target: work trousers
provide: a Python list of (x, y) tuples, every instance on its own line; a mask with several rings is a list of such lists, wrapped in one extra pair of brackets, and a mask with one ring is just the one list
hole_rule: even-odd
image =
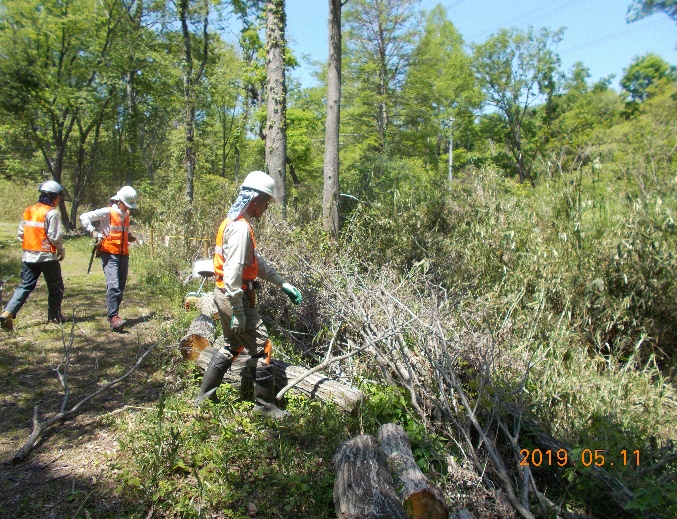
[(106, 281), (106, 293), (107, 315), (109, 319), (118, 314), (120, 304), (123, 299), (123, 293), (126, 285), (128, 273), (129, 259), (129, 255), (119, 255), (103, 252), (101, 255), (101, 260)]
[(61, 312), (61, 308), (64, 292), (64, 286), (62, 278), (60, 262), (55, 260), (40, 262), (22, 262), (22, 267), (20, 277), (22, 282), (17, 288), (8, 304), (6, 305), (5, 310), (16, 316), (27, 300), (30, 294), (35, 288), (40, 274), (43, 274), (47, 285), (48, 293), (48, 320), (58, 319)]
[(246, 292), (243, 298), (243, 305), (244, 313), (246, 318), (245, 331), (239, 335), (235, 335), (230, 328), (230, 324), (233, 313), (228, 297), (220, 288), (216, 287), (214, 293), (214, 298), (219, 314), (224, 337), (226, 343), (230, 351), (221, 351), (229, 358), (233, 357), (232, 351), (238, 351), (242, 345), (251, 356), (262, 356), (268, 340), (267, 330), (257, 310), (250, 308), (249, 302)]

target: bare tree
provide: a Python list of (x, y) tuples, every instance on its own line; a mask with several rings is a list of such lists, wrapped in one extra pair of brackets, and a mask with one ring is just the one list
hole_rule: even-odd
[(275, 197), (282, 206), (283, 213), (286, 217), (286, 206), (287, 202), (286, 187), (286, 91), (284, 59), (286, 49), (285, 32), (286, 18), (284, 0), (267, 0), (265, 5), (266, 19), (266, 69), (267, 83), (266, 87), (267, 101), (267, 117), (265, 137), (265, 159), (267, 171), (275, 181)]
[(324, 164), (323, 211), (323, 227), (335, 236), (339, 233), (338, 197), (339, 193), (339, 137), (340, 115), (341, 73), (341, 0), (329, 0), (329, 51), (327, 81), (327, 105)]

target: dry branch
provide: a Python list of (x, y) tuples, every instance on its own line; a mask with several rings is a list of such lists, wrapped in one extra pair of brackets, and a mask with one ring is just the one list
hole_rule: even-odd
[[(306, 271), (313, 272), (313, 280), (320, 285), (317, 304), (328, 314), (330, 325), (345, 321), (347, 331), (367, 342), (388, 330), (395, 331), (394, 337), (374, 345), (367, 350), (381, 369), (386, 382), (404, 387), (409, 392), (411, 405), (425, 426), (441, 428), (451, 439), (462, 438), (465, 454), (485, 481), (495, 484), (496, 480), (513, 507), (526, 519), (534, 518), (522, 499), (523, 478), (515, 479), (513, 459), (503, 459), (503, 453), (496, 442), (496, 422), (493, 418), (496, 408), (487, 408), (483, 389), (493, 373), (495, 351), (489, 349), (474, 357), (473, 373), (481, 374), (482, 385), (475, 401), (470, 401), (456, 372), (454, 361), (464, 351), (481, 350), (482, 346), (462, 341), (456, 328), (460, 327), (451, 311), (455, 303), (450, 301), (448, 292), (432, 283), (425, 290), (413, 291), (406, 288), (412, 285), (384, 267), (365, 273), (338, 265), (335, 276), (327, 275), (326, 271), (306, 263)], [(487, 460), (494, 477), (486, 475)], [(423, 279), (417, 279), (417, 286), (421, 287)], [(483, 416), (488, 416), (488, 421), (483, 424)], [(432, 385), (422, 381), (436, 381)], [(414, 274), (424, 279), (425, 274)], [(490, 406), (498, 405), (490, 400)]]
[[(289, 381), (277, 394), (276, 399), (281, 400), (286, 392), (297, 385), (309, 376), (325, 368), (334, 362), (338, 362), (346, 359), (373, 346), (375, 344), (394, 334), (394, 332), (388, 331), (377, 338), (370, 341), (366, 344), (355, 349), (349, 353), (336, 357), (327, 356), (325, 360), (318, 365), (293, 379), (290, 383)], [(332, 351), (330, 347), (329, 352)]]
[[(44, 435), (47, 430), (55, 424), (59, 423), (76, 416), (81, 409), (87, 402), (125, 379), (134, 372), (148, 355), (159, 343), (159, 341), (152, 345), (139, 357), (134, 365), (122, 376), (110, 382), (96, 391), (86, 396), (71, 408), (65, 411), (66, 404), (68, 397), (68, 392), (66, 393), (59, 413), (41, 422), (39, 418), (38, 405), (34, 406), (33, 419), (33, 428), (29, 437), (25, 443), (17, 452), (12, 459), (12, 463), (18, 463), (24, 460), (35, 446), (39, 439)], [(59, 374), (61, 385), (65, 387), (65, 380), (62, 380), (63, 374)]]
[[(332, 380), (320, 373), (306, 374), (307, 370), (287, 363), (277, 359), (273, 359), (272, 364), (275, 368), (275, 387), (281, 388), (287, 385), (289, 381), (301, 377), (302, 379), (295, 385), (294, 390), (311, 398), (317, 398), (323, 401), (332, 401), (345, 411), (352, 413), (364, 399), (364, 394), (351, 386)], [(243, 354), (236, 358), (231, 369), (226, 374), (223, 380), (236, 387), (240, 387), (241, 381), (240, 373), (249, 357)], [(204, 371), (214, 353), (218, 350), (218, 343), (202, 351), (196, 361), (197, 366)]]

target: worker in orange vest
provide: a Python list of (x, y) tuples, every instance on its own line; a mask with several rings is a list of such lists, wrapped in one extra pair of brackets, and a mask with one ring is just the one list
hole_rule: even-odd
[[(129, 244), (137, 239), (129, 233), (130, 219), (130, 210), (136, 208), (138, 204), (138, 193), (130, 186), (124, 186), (109, 200), (110, 206), (84, 213), (80, 217), (81, 223), (88, 232), (99, 241), (99, 250), (107, 287), (106, 293), (107, 315), (111, 329), (116, 330), (120, 329), (127, 322), (118, 315), (128, 277), (129, 259)], [(99, 222), (99, 231), (94, 227), (93, 222)]]
[(12, 331), (14, 319), (36, 286), (40, 273), (44, 276), (48, 290), (48, 322), (61, 323), (68, 319), (60, 312), (64, 291), (60, 262), (65, 258), (65, 250), (62, 243), (63, 229), (60, 222), (60, 215), (56, 208), (62, 196), (62, 186), (54, 181), (46, 181), (40, 185), (38, 203), (26, 208), (18, 227), (18, 237), (22, 244), (22, 257), (21, 282), (0, 316), (1, 327)]
[(264, 172), (255, 171), (247, 175), (240, 189), (239, 196), (228, 212), (227, 217), (221, 224), (217, 232), (214, 256), (214, 269), (216, 280), (214, 298), (219, 314), (226, 346), (214, 353), (205, 371), (197, 401), (199, 405), (207, 398), (218, 403), (216, 391), (235, 358), (246, 349), (252, 357), (249, 365), (254, 381), (255, 412), (275, 418), (281, 418), (289, 414), (277, 407), (274, 401), (274, 367), (271, 363), (272, 346), (265, 326), (255, 307), (255, 293), (259, 278), (272, 283), (282, 289), (294, 304), (298, 304), (303, 300), (300, 291), (285, 281), (276, 271), (258, 252), (252, 226), (252, 218), (260, 218), (268, 208), (269, 203), (274, 203), (274, 180)]

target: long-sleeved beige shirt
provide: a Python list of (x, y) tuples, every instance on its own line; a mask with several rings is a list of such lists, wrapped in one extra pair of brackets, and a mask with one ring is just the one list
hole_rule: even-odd
[(251, 223), (250, 217), (245, 213), (242, 218), (247, 221), (237, 220), (226, 227), (223, 235), (224, 283), (226, 292), (232, 307), (242, 306), (242, 277), (244, 268), (253, 265), (255, 253), (258, 264), (258, 278), (272, 283), (279, 287), (286, 281), (278, 274), (274, 267), (267, 262), (254, 248), (247, 223)]
[[(96, 230), (92, 222), (98, 222), (99, 230), (103, 236), (108, 236), (110, 233), (111, 220), (110, 215), (111, 207), (106, 207), (84, 213), (80, 216), (80, 220), (84, 228), (90, 233)], [(127, 212), (123, 212), (123, 220)], [(119, 206), (115, 206), (121, 211), (122, 211)]]
[[(60, 221), (60, 215), (58, 210), (55, 208), (47, 212), (45, 219), (45, 229), (47, 237), (51, 243), (57, 250), (57, 254), (42, 251), (31, 251), (23, 250), (22, 257), (22, 261), (29, 263), (33, 263), (58, 260), (57, 255), (62, 253), (64, 248), (62, 243), (63, 231)], [(19, 241), (23, 242), (25, 222), (22, 218), (18, 226), (17, 234)]]

